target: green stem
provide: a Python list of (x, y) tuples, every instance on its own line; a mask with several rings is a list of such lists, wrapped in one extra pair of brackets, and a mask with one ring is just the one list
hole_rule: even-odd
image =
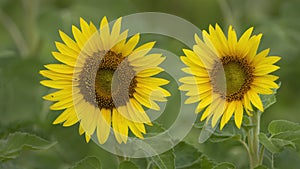
[(272, 152), (271, 159), (271, 169), (274, 169), (274, 154)]
[(22, 0), (22, 2), (24, 10), (24, 18), (25, 22), (24, 29), (25, 37), (30, 51), (29, 51), (31, 55), (35, 53), (37, 49), (36, 49), (39, 44), (39, 33), (37, 29), (38, 28), (37, 23), (37, 18), (39, 1), (37, 0)]
[(253, 160), (250, 158), (252, 158), (249, 147), (245, 142), (244, 140), (239, 140), (239, 142), (243, 145), (247, 152), (250, 160), (251, 161)]
[(20, 30), (17, 26), (15, 22), (1, 9), (0, 10), (0, 23), (2, 23), (4, 27), (10, 35), (20, 53), (21, 58), (22, 57), (26, 57), (27, 56), (29, 51), (28, 52), (28, 47), (24, 38)]
[(264, 163), (263, 162), (263, 160), (265, 148), (263, 145), (260, 150), (259, 163), (260, 164)]
[(260, 118), (261, 114), (258, 110), (258, 112), (252, 114), (254, 115), (251, 118), (251, 123), (254, 127), (248, 132), (248, 142), (250, 154), (249, 158), (250, 160), (250, 168), (253, 169), (259, 165), (260, 165), (261, 161), (260, 159), (259, 144), (259, 136), (258, 138), (260, 131)]

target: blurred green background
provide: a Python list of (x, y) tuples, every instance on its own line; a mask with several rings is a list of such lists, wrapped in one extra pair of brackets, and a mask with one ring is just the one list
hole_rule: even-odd
[[(17, 158), (12, 161), (5, 167), (33, 169), (37, 168), (50, 169), (67, 168), (86, 156), (98, 156), (105, 168), (118, 168), (115, 164), (117, 157), (101, 149), (92, 142), (86, 144), (83, 137), (78, 135), (78, 125), (67, 128), (52, 125), (52, 121), (59, 115), (60, 111), (50, 111), (48, 108), (51, 103), (40, 98), (50, 91), (38, 83), (43, 78), (37, 73), (43, 68), (43, 64), (56, 62), (51, 55), (51, 51), (56, 51), (54, 41), (61, 41), (58, 32), (59, 28), (71, 36), (71, 24), (78, 25), (80, 16), (89, 21), (93, 21), (97, 26), (103, 16), (107, 16), (110, 21), (119, 17), (139, 12), (162, 12), (176, 15), (185, 19), (202, 29), (207, 29), (210, 24), (218, 23), (226, 31), (229, 24), (232, 24), (240, 36), (249, 27), (254, 26), (254, 33), (263, 33), (262, 43), (259, 49), (271, 48), (271, 55), (281, 55), (282, 59), (278, 64), (282, 68), (274, 74), (280, 75), (282, 84), (277, 96), (277, 103), (267, 110), (262, 117), (262, 130), (266, 132), (268, 123), (275, 119), (285, 119), (296, 122), (300, 122), (300, 92), (298, 88), (300, 84), (300, 57), (300, 9), (300, 0), (294, 0), (160, 0), (102, 0), (96, 1), (90, 0), (0, 0), (0, 137), (4, 137), (15, 131), (22, 131), (32, 133), (52, 141), (57, 141), (56, 145), (48, 150), (40, 151), (25, 151)], [(205, 152), (212, 158), (218, 161), (231, 161), (239, 168), (247, 168), (247, 155), (239, 143), (232, 142), (223, 144), (209, 143), (202, 145), (197, 145), (198, 129), (193, 129), (185, 140), (196, 146), (201, 152)], [(296, 168), (300, 166), (300, 152), (288, 149), (275, 157), (275, 166), (279, 167)], [(177, 54), (182, 55), (180, 48), (185, 45), (172, 42), (167, 38), (159, 37), (158, 47), (165, 48)]]

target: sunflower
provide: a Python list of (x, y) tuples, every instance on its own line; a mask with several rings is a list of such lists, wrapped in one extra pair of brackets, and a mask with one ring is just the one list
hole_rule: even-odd
[(195, 113), (203, 112), (200, 120), (211, 120), (213, 128), (220, 119), (220, 128), (221, 130), (233, 115), (236, 127), (241, 128), (244, 111), (251, 117), (255, 107), (261, 112), (265, 111), (259, 95), (268, 95), (273, 93), (273, 89), (280, 87), (274, 82), (279, 77), (269, 74), (279, 69), (279, 67), (273, 64), (280, 60), (280, 56), (269, 56), (269, 48), (257, 53), (262, 34), (255, 35), (251, 36), (253, 28), (249, 28), (238, 40), (235, 30), (229, 25), (227, 38), (217, 23), (215, 27), (209, 25), (209, 34), (205, 29), (202, 33), (203, 41), (195, 34), (196, 45), (193, 46), (193, 50), (183, 49), (185, 56), (181, 56), (181, 59), (188, 67), (181, 69), (191, 76), (184, 77), (179, 80), (184, 84), (180, 86), (180, 90), (187, 91), (188, 98), (185, 102), (186, 104), (197, 103)]
[(127, 40), (128, 30), (121, 31), (121, 18), (117, 19), (112, 27), (111, 31), (106, 17), (104, 17), (100, 24), (99, 31), (92, 22), (88, 23), (80, 17), (80, 29), (72, 25), (72, 31), (74, 40), (63, 32), (59, 31), (63, 43), (56, 41), (57, 52), (52, 53), (55, 59), (62, 63), (56, 64), (49, 64), (45, 65), (46, 70), (41, 70), (39, 73), (50, 80), (42, 80), (41, 84), (47, 87), (53, 88), (58, 90), (43, 97), (44, 99), (56, 102), (49, 108), (52, 110), (64, 110), (56, 119), (53, 124), (63, 123), (63, 126), (70, 126), (79, 123), (79, 134), (85, 134), (87, 143), (90, 139), (91, 135), (95, 134), (100, 144), (105, 143), (110, 135), (111, 128), (118, 143), (127, 142), (129, 130), (137, 137), (141, 139), (146, 132), (144, 124), (152, 125), (151, 121), (145, 111), (145, 108), (159, 110), (160, 108), (155, 101), (167, 101), (166, 97), (170, 96), (169, 92), (161, 87), (168, 84), (168, 80), (163, 79), (151, 76), (157, 75), (164, 70), (157, 66), (166, 59), (160, 54), (153, 53), (148, 54), (156, 42), (148, 42), (136, 48), (140, 35), (136, 34)]

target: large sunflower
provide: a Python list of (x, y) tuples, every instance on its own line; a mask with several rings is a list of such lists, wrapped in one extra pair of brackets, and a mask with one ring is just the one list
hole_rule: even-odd
[(195, 34), (196, 45), (193, 46), (193, 51), (185, 49), (183, 51), (185, 55), (180, 58), (188, 67), (181, 70), (191, 75), (180, 79), (183, 84), (180, 89), (184, 91), (189, 91), (185, 94), (190, 97), (186, 101), (187, 104), (194, 103), (198, 103), (195, 113), (203, 112), (200, 121), (205, 119), (212, 120), (212, 126), (214, 127), (221, 117), (220, 126), (221, 130), (224, 126), (234, 114), (235, 124), (240, 129), (244, 112), (251, 116), (254, 107), (263, 112), (264, 108), (261, 100), (259, 94), (267, 95), (272, 94), (274, 89), (280, 87), (274, 82), (279, 77), (268, 74), (275, 71), (280, 68), (274, 64), (281, 58), (277, 56), (268, 56), (270, 49), (266, 49), (258, 53), (257, 52), (262, 34), (251, 36), (253, 28), (249, 28), (238, 40), (235, 30), (230, 26), (226, 37), (220, 27), (216, 24), (215, 28), (212, 26), (209, 27), (209, 33), (204, 30), (202, 33), (203, 41)]
[(137, 137), (142, 138), (146, 132), (144, 124), (152, 125), (151, 121), (142, 106), (159, 111), (160, 107), (154, 101), (166, 101), (166, 97), (171, 94), (161, 87), (169, 82), (164, 79), (153, 77), (164, 70), (158, 66), (165, 58), (160, 54), (148, 54), (156, 42), (146, 43), (135, 49), (136, 46), (139, 41), (140, 35), (136, 34), (126, 41), (128, 30), (121, 32), (121, 18), (117, 19), (112, 27), (111, 31), (105, 16), (100, 23), (100, 29), (99, 31), (93, 23), (89, 23), (80, 18), (80, 30), (76, 26), (72, 26), (72, 31), (74, 40), (61, 31), (59, 31), (63, 43), (56, 42), (56, 46), (59, 52), (52, 52), (53, 56), (62, 63), (44, 65), (49, 70), (41, 70), (40, 74), (50, 79), (41, 81), (42, 85), (59, 90), (43, 97), (44, 99), (52, 101), (57, 101), (49, 108), (53, 110), (64, 110), (53, 123), (56, 124), (63, 123), (63, 126), (71, 126), (78, 122), (80, 123), (79, 130), (80, 134), (85, 133), (87, 142), (90, 140), (90, 136), (96, 133), (99, 143), (103, 144), (107, 141), (111, 127), (118, 143), (127, 142), (129, 129)]

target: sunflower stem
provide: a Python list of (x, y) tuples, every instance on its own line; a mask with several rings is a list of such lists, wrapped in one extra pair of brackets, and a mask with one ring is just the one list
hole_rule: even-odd
[(265, 148), (263, 145), (260, 149), (259, 163), (260, 164), (262, 164), (264, 155)]
[(257, 111), (259, 112), (253, 113), (253, 115), (251, 118), (251, 122), (254, 127), (248, 132), (248, 144), (250, 152), (249, 161), (250, 159), (250, 168), (253, 169), (261, 164), (262, 160), (260, 158), (261, 155), (259, 149), (260, 149), (259, 142), (260, 124), (260, 120), (261, 112)]

